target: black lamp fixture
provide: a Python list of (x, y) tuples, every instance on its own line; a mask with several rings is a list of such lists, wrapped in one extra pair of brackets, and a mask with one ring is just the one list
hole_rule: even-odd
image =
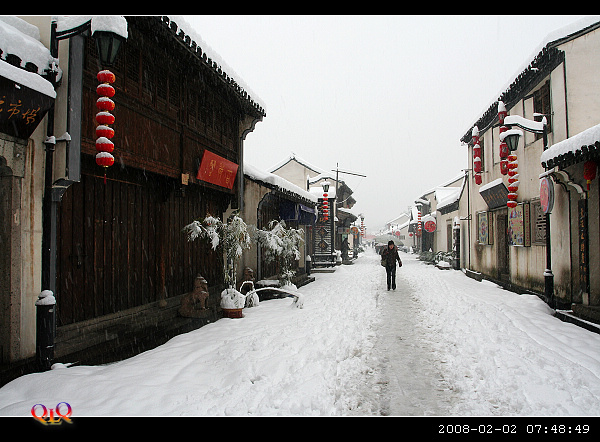
[(114, 65), (117, 56), (122, 43), (125, 41), (125, 38), (113, 32), (105, 31), (96, 31), (92, 34), (95, 39), (99, 57), (103, 67), (109, 67)]
[(322, 187), (324, 192), (328, 192), (330, 185), (331, 184), (327, 181), (325, 181), (322, 183)]
[(522, 132), (517, 130), (510, 130), (506, 132), (505, 131), (504, 141), (507, 145), (509, 150), (512, 151), (516, 151), (518, 146), (519, 140), (522, 134)]

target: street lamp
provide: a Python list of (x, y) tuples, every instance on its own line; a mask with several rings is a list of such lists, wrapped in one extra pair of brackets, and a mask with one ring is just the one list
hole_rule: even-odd
[[(519, 139), (523, 134), (519, 129), (512, 129), (513, 125), (519, 127), (529, 132), (543, 135), (543, 151), (547, 150), (548, 146), (547, 135), (547, 121), (545, 116), (539, 121), (529, 120), (517, 115), (512, 116), (506, 116), (503, 124), (511, 128), (510, 130), (506, 131), (502, 134), (506, 143), (511, 151), (516, 150)], [(545, 214), (546, 230), (546, 268), (544, 272), (545, 290), (545, 296), (551, 307), (555, 308), (554, 291), (554, 280), (551, 268), (551, 249), (550, 226), (550, 210)]]
[[(58, 204), (66, 187), (58, 184), (54, 187), (53, 178), (53, 162), (56, 140), (54, 135), (55, 125), (55, 107), (54, 104), (47, 114), (47, 136), (45, 142), (45, 169), (44, 190), (42, 206), (42, 291), (56, 292), (56, 265), (57, 243), (58, 213)], [(100, 29), (93, 29), (93, 20), (102, 21), (102, 17), (94, 17), (84, 22), (67, 29), (58, 30), (58, 23), (57, 18), (53, 17), (51, 23), (50, 46), (50, 55), (58, 61), (59, 47), (59, 41), (71, 38), (92, 29), (92, 33), (97, 42), (100, 61), (104, 66), (112, 65), (125, 38), (121, 33), (110, 31), (110, 26)], [(55, 321), (38, 317), (37, 335), (36, 340), (48, 344), (43, 346), (36, 345), (36, 358), (39, 368), (49, 370), (54, 356)], [(61, 81), (57, 81), (58, 67), (54, 65), (47, 76), (56, 91)], [(120, 25), (126, 24), (125, 18), (121, 17)], [(70, 137), (66, 133), (64, 139), (68, 141)], [(120, 20), (112, 16), (113, 21)]]
[(102, 66), (110, 67), (114, 65), (117, 56), (122, 43), (125, 41), (125, 38), (113, 32), (107, 31), (97, 31), (92, 35), (95, 39), (99, 56)]

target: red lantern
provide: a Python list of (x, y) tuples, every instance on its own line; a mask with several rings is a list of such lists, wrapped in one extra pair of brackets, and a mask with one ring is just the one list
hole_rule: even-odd
[(517, 206), (517, 202), (513, 200), (509, 200), (508, 202), (507, 200), (507, 207), (511, 208), (515, 208)]
[(597, 166), (596, 162), (592, 160), (591, 160), (584, 162), (584, 179), (586, 180), (587, 184), (587, 190), (589, 191), (590, 189), (590, 185), (591, 181), (595, 179)]
[(114, 135), (114, 130), (108, 126), (102, 125), (96, 127), (96, 136), (99, 137), (112, 138)]
[(476, 173), (474, 177), (475, 177), (475, 181), (477, 185), (481, 185), (482, 183), (482, 177), (480, 173)]
[(112, 152), (114, 149), (114, 145), (108, 138), (104, 137), (99, 137), (96, 141), (95, 146), (96, 144), (96, 150), (99, 152)]
[(509, 149), (507, 144), (503, 142), (500, 145), (499, 155), (501, 159), (506, 159), (509, 155)]
[(500, 161), (500, 169), (502, 174), (505, 175), (508, 173), (508, 161), (504, 159)]
[(481, 157), (481, 148), (479, 144), (475, 144), (473, 147), (473, 157), (478, 158), (476, 157)]
[(98, 165), (106, 168), (112, 166), (114, 163), (114, 159), (113, 155), (107, 152), (99, 152), (96, 156), (96, 162)]
[(114, 110), (115, 106), (115, 104), (110, 98), (106, 97), (99, 97), (96, 103), (96, 107), (101, 111), (110, 111)]
[(102, 125), (113, 124), (115, 120), (115, 117), (109, 112), (103, 111), (96, 114), (96, 121), (100, 124)]
[(476, 173), (480, 173), (482, 171), (481, 160), (480, 158), (475, 158), (474, 161), (474, 170)]
[(499, 123), (502, 125), (504, 123), (504, 119), (507, 115), (507, 112), (504, 104), (502, 101), (498, 101), (498, 113)]
[(99, 72), (98, 71), (97, 77), (98, 81), (102, 83), (114, 83), (116, 79), (115, 75), (110, 71), (108, 70), (103, 70)]
[(104, 83), (97, 86), (97, 94), (101, 96), (108, 97), (113, 97), (115, 94), (115, 90), (111, 85)]

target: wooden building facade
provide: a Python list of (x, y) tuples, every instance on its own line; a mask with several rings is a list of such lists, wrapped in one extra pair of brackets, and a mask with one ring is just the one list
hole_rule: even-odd
[[(71, 185), (63, 196), (59, 211), (57, 273), (57, 355), (78, 353), (90, 355), (90, 344), (105, 348), (108, 340), (115, 355), (143, 336), (152, 337), (148, 346), (157, 345), (174, 334), (195, 328), (220, 317), (218, 297), (223, 281), (221, 253), (201, 241), (189, 242), (181, 229), (193, 220), (210, 215), (222, 217), (228, 207), (237, 208), (243, 193), (242, 145), (244, 137), (265, 115), (264, 110), (174, 22), (166, 17), (150, 16), (127, 17), (129, 35), (112, 70), (115, 75), (114, 165), (105, 170), (95, 163), (97, 73), (100, 69), (93, 39), (87, 38), (84, 57), (81, 129), (81, 181)], [(180, 318), (177, 314), (181, 296), (192, 290), (195, 277), (200, 274), (207, 280), (211, 295), (209, 301), (210, 313), (204, 318)], [(213, 184), (199, 178), (198, 171), (206, 152), (239, 166), (228, 186)], [(100, 351), (89, 357), (90, 362), (103, 362), (111, 358)]]

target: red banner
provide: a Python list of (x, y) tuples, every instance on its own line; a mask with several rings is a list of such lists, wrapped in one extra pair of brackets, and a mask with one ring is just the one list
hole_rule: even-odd
[(232, 189), (236, 176), (238, 168), (238, 164), (232, 162), (209, 151), (205, 150), (196, 178), (225, 188)]

